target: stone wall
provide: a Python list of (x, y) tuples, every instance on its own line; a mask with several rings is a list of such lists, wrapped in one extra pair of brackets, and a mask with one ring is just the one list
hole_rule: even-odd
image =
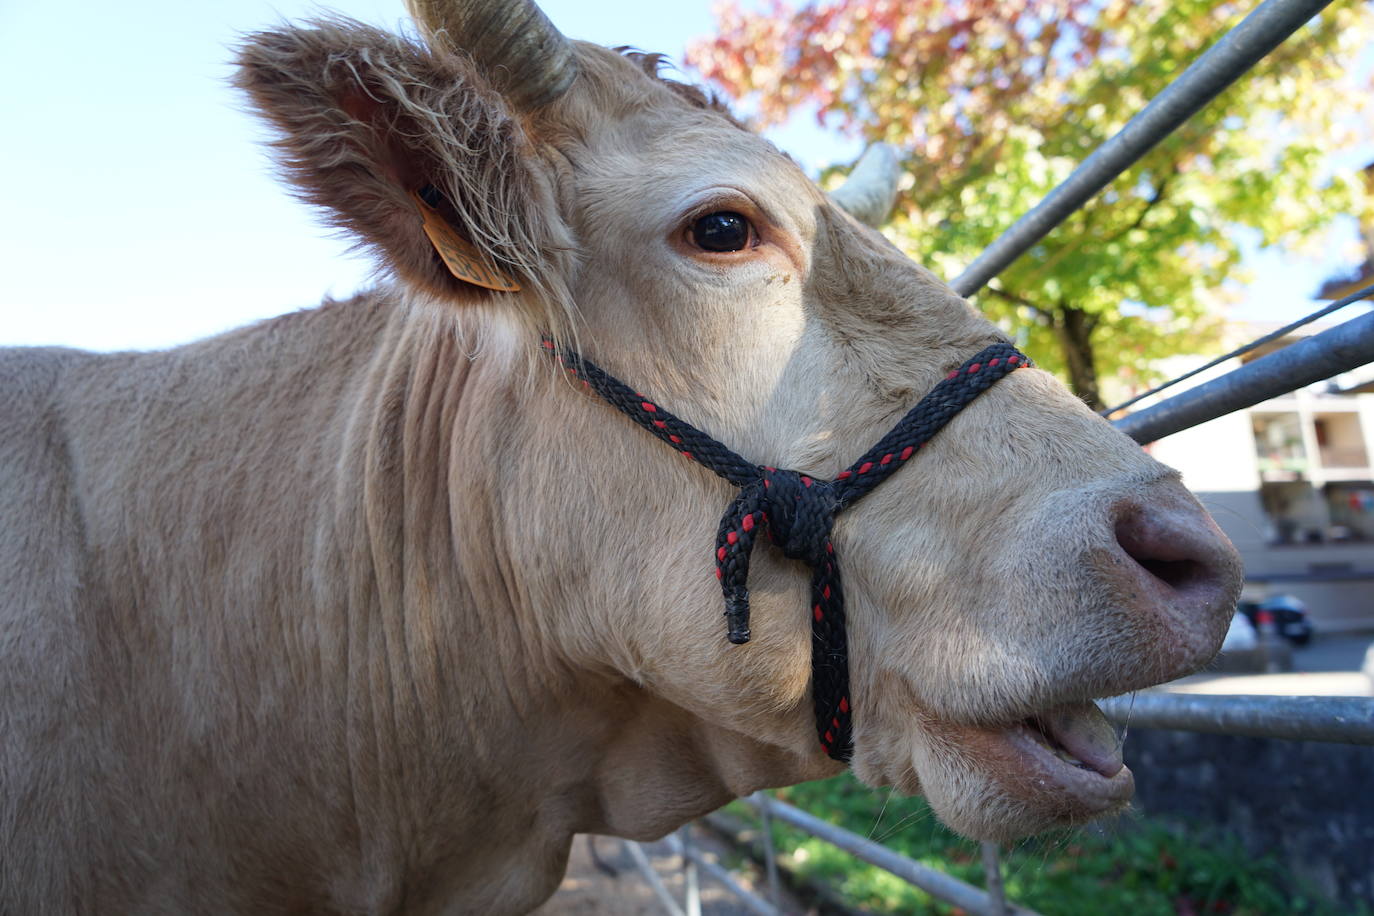
[(1345, 904), (1374, 902), (1374, 747), (1302, 742), (1131, 728), (1125, 746), (1126, 761), (1136, 775), (1136, 804), (1144, 813), (1236, 836), (1252, 854), (1273, 856), (1310, 890)]

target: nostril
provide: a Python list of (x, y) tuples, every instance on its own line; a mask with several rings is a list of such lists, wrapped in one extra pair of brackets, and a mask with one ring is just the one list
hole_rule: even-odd
[(1193, 560), (1162, 560), (1137, 556), (1127, 551), (1137, 563), (1152, 575), (1177, 591), (1182, 591), (1208, 578), (1206, 568), (1200, 562)]
[(1161, 524), (1147, 513), (1136, 511), (1124, 514), (1116, 523), (1115, 534), (1119, 545), (1128, 556), (1153, 577), (1177, 592), (1187, 592), (1212, 585), (1217, 576), (1211, 565), (1199, 558), (1198, 545), (1187, 543), (1193, 539), (1180, 536), (1181, 532), (1173, 526)]

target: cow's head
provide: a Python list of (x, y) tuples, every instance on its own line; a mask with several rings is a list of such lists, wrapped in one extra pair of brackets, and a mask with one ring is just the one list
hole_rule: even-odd
[[(557, 667), (627, 681), (699, 724), (710, 749), (667, 744), (644, 753), (694, 757), (681, 772), (706, 770), (734, 792), (833, 772), (810, 727), (807, 574), (800, 565), (759, 549), (752, 578), (754, 640), (740, 648), (726, 643), (712, 561), (715, 528), (733, 488), (676, 455), (555, 373), (527, 371), (542, 332), (575, 339), (583, 353), (751, 460), (830, 478), (869, 447), (946, 372), (1003, 334), (931, 275), (836, 205), (789, 159), (693, 90), (658, 78), (654, 58), (565, 41), (533, 8), (505, 0), (451, 9), (425, 0), (422, 43), (338, 20), (260, 34), (244, 46), (240, 82), (282, 133), (284, 158), (295, 184), (379, 254), (406, 288), (410, 307), (485, 336), (480, 358), (501, 378), (487, 419), (503, 426), (487, 445), (515, 493), (494, 510), (491, 539), (514, 560), (506, 589)], [(1232, 547), (1177, 479), (1041, 371), (1017, 370), (957, 416), (918, 458), (838, 520), (835, 541), (847, 574), (857, 773), (868, 782), (926, 794), (945, 821), (975, 837), (1008, 837), (1090, 817), (1123, 804), (1132, 787), (1112, 734), (1089, 701), (1172, 679), (1202, 666), (1220, 645), (1239, 583)], [(519, 292), (491, 291), (454, 276), (421, 228), (417, 194), (498, 273), (523, 287)], [(629, 833), (669, 827), (666, 822), (612, 823)]]

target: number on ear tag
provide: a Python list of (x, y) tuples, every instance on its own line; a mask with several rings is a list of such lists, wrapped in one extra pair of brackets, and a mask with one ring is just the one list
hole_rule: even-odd
[(422, 218), (422, 227), (439, 255), (454, 277), (469, 283), (492, 290), (511, 292), (520, 290), (520, 286), (508, 277), (490, 265), (474, 245), (461, 237), (447, 221), (416, 192), (409, 192)]

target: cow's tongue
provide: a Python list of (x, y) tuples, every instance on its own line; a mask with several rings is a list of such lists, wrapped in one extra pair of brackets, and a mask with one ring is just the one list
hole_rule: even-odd
[(1046, 736), (1087, 767), (1108, 778), (1117, 774), (1123, 767), (1121, 744), (1112, 726), (1094, 703), (1058, 707), (1036, 716), (1034, 720)]

